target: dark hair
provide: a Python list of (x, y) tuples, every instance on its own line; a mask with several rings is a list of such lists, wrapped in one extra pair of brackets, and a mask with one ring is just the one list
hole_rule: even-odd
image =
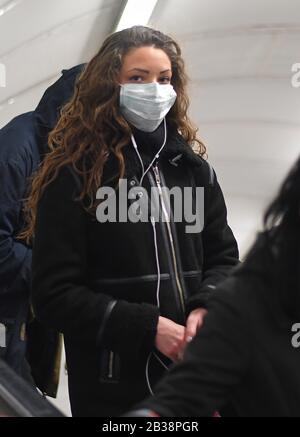
[(266, 211), (264, 218), (264, 225), (266, 240), (266, 244), (272, 259), (271, 265), (274, 286), (279, 289), (281, 301), (290, 315), (295, 317), (300, 315), (300, 157), (284, 181), (278, 194)]
[(50, 151), (32, 182), (32, 189), (28, 200), (25, 206), (25, 214), (28, 225), (26, 229), (19, 234), (19, 238), (29, 241), (33, 237), (38, 203), (46, 186), (56, 178), (60, 168), (66, 165), (71, 165), (76, 173), (82, 177), (83, 183), (83, 188), (79, 198), (88, 212), (94, 212), (96, 193), (101, 185), (104, 166), (110, 153), (116, 157), (119, 169), (119, 179), (124, 177), (125, 165), (122, 149), (130, 143), (131, 128), (119, 110), (119, 88), (118, 77), (122, 66), (123, 58), (128, 52), (139, 47), (150, 46), (163, 50), (170, 59), (172, 67), (172, 84), (177, 94), (176, 102), (167, 116), (169, 126), (181, 134), (190, 147), (198, 146), (198, 154), (205, 155), (206, 149), (202, 142), (197, 138), (197, 129), (191, 122), (188, 115), (189, 101), (187, 94), (187, 77), (179, 45), (170, 37), (156, 30), (142, 26), (137, 26), (111, 34), (106, 38), (99, 51), (88, 64), (76, 82), (74, 95), (62, 110), (60, 118), (56, 126), (49, 136), (49, 145)]
[(265, 230), (272, 230), (272, 238), (281, 239), (295, 231), (299, 230), (300, 224), (300, 157), (291, 170), (283, 183), (277, 196), (273, 201), (267, 210), (264, 217), (264, 222)]

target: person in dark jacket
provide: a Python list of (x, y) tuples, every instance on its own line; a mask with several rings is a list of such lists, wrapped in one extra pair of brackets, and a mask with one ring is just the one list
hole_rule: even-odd
[(29, 184), (29, 179), (37, 169), (43, 157), (47, 151), (47, 135), (57, 121), (60, 108), (73, 92), (75, 79), (83, 67), (82, 65), (62, 72), (62, 76), (55, 84), (48, 88), (35, 111), (20, 115), (15, 118), (0, 130), (0, 282), (0, 356), (20, 375), (31, 381), (30, 372), (25, 358), (26, 352), (26, 329), (29, 306), (31, 275), (31, 262), (32, 254), (31, 247), (23, 240), (17, 239), (17, 235), (24, 228), (24, 217), (22, 211), (23, 204)]
[[(74, 416), (115, 416), (124, 412), (138, 401), (144, 399), (172, 361), (177, 361), (183, 346), (201, 325), (208, 296), (217, 283), (225, 279), (238, 260), (238, 247), (228, 223), (225, 202), (214, 171), (203, 158), (205, 147), (197, 138), (187, 114), (186, 76), (179, 46), (169, 37), (150, 28), (138, 26), (110, 35), (79, 77), (73, 97), (64, 109), (57, 125), (48, 138), (53, 150), (45, 160), (43, 166), (33, 182), (31, 195), (27, 206), (29, 225), (24, 236), (34, 238), (32, 296), (34, 310), (40, 321), (64, 334), (69, 380), (69, 388), (72, 411)], [(196, 213), (192, 221), (185, 217), (175, 221), (178, 210), (166, 195), (165, 188), (189, 189), (191, 205)], [(198, 204), (199, 186), (204, 188), (204, 227), (188, 232), (185, 226), (200, 220), (202, 210)], [(193, 151), (192, 144), (199, 147), (199, 153)], [(109, 194), (102, 197), (102, 188)]]
[(268, 209), (265, 218), (265, 231), (259, 234), (257, 240), (242, 265), (235, 269), (231, 276), (218, 287), (211, 296), (203, 326), (186, 350), (183, 362), (173, 367), (165, 379), (154, 388), (155, 395), (137, 407), (137, 411), (128, 413), (127, 416), (146, 416), (191, 417), (212, 416), (215, 411), (222, 411), (222, 416), (251, 417), (300, 417), (300, 352), (300, 194), (300, 158), (285, 180), (279, 193)]

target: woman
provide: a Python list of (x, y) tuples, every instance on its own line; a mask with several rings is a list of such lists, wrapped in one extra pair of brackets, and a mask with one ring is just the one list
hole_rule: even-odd
[[(32, 296), (34, 309), (38, 318), (64, 334), (69, 377), (69, 387), (72, 411), (75, 416), (112, 416), (120, 414), (152, 392), (153, 385), (163, 374), (171, 361), (177, 360), (183, 347), (201, 325), (208, 296), (212, 288), (226, 277), (238, 260), (237, 244), (226, 220), (226, 209), (222, 193), (212, 169), (202, 157), (206, 153), (187, 115), (186, 76), (179, 46), (169, 37), (152, 29), (138, 26), (112, 34), (104, 42), (99, 52), (89, 63), (78, 80), (73, 98), (63, 109), (58, 124), (49, 137), (49, 144), (52, 149), (34, 180), (28, 206), (30, 217), (27, 237), (34, 236)], [(204, 186), (205, 196), (204, 230), (186, 232), (187, 220), (175, 221), (162, 188), (165, 184), (169, 188), (191, 188), (193, 212), (197, 206), (196, 189)], [(148, 202), (147, 196), (154, 188), (159, 193)], [(139, 195), (133, 200), (130, 194), (136, 188)], [(144, 212), (149, 204), (152, 208), (148, 216)], [(199, 153), (193, 152), (192, 145), (198, 145)], [(135, 220), (142, 213), (147, 220)], [(129, 200), (128, 219), (124, 216)], [(99, 188), (107, 190), (106, 198)]]
[[(173, 368), (168, 375), (155, 389), (155, 397), (146, 402), (143, 407), (151, 409), (160, 415), (175, 417), (211, 416), (214, 411), (224, 409), (223, 415), (246, 417), (300, 417), (300, 355), (299, 351), (300, 339), (300, 158), (285, 181), (278, 195), (269, 208), (265, 216), (265, 231), (261, 233), (243, 265), (236, 269), (233, 275), (221, 284), (210, 299), (208, 313), (205, 318), (204, 325), (186, 351), (184, 361)], [(150, 412), (140, 411), (139, 415), (155, 415)]]

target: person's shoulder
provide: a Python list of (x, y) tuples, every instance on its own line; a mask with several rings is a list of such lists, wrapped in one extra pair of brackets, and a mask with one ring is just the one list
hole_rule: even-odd
[(39, 198), (38, 207), (39, 211), (43, 211), (46, 215), (50, 209), (58, 212), (62, 216), (65, 214), (72, 214), (73, 218), (81, 216), (84, 211), (79, 198), (81, 190), (75, 170), (73, 168), (72, 164), (65, 164), (58, 168), (50, 175), (48, 180), (43, 187)]
[(80, 191), (82, 187), (82, 181), (79, 175), (76, 171), (72, 163), (67, 163), (69, 164), (64, 164), (59, 167), (55, 170), (54, 175), (51, 179), (49, 186), (55, 186), (57, 190), (61, 189), (66, 190), (72, 189), (71, 188), (75, 190)]
[(250, 317), (254, 307), (256, 307), (257, 303), (255, 296), (259, 291), (259, 282), (255, 276), (247, 276), (236, 274), (235, 273), (244, 266), (240, 265), (233, 269), (233, 273), (220, 284), (213, 292), (209, 302), (209, 308), (220, 307), (227, 308), (231, 313), (243, 318)]
[(195, 150), (190, 147), (192, 159), (198, 163), (198, 165), (191, 167), (197, 181), (197, 185), (201, 185), (205, 186), (214, 187), (216, 183), (217, 179), (216, 173), (211, 163), (196, 150)]
[(11, 164), (22, 165), (24, 160), (28, 159), (35, 151), (36, 140), (35, 139), (35, 133), (33, 112), (29, 112), (20, 115), (14, 118), (0, 130), (0, 164), (4, 165)]
[[(213, 167), (206, 157), (198, 150), (197, 146), (193, 146), (189, 144), (179, 132), (172, 130), (170, 137), (170, 148), (175, 156), (175, 161), (178, 157), (183, 158), (185, 163), (191, 170), (194, 174), (197, 179), (197, 184), (202, 183), (203, 185), (207, 185), (214, 186), (216, 181), (216, 175), (215, 171)], [(176, 156), (175, 151), (177, 154)]]
[(43, 223), (47, 227), (48, 223), (56, 223), (56, 226), (65, 226), (70, 219), (74, 225), (81, 223), (83, 218), (85, 220), (86, 214), (79, 197), (80, 193), (77, 188), (73, 170), (71, 164), (65, 164), (49, 174), (47, 178), (44, 179), (37, 203), (37, 223)]
[(266, 251), (264, 239), (264, 235), (259, 234), (254, 244), (248, 253), (243, 263), (240, 264), (233, 268), (231, 275), (218, 285), (212, 294), (210, 305), (226, 305), (235, 311), (245, 315), (248, 314), (250, 319), (255, 314), (264, 312), (268, 296), (273, 296), (270, 293), (270, 284), (269, 278), (271, 270), (270, 262), (266, 258)]

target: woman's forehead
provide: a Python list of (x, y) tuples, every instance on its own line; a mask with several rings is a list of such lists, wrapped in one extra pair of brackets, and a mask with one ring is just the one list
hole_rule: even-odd
[(129, 52), (123, 57), (123, 66), (124, 70), (135, 68), (135, 67), (140, 68), (151, 69), (155, 66), (160, 67), (162, 72), (171, 68), (171, 62), (167, 54), (161, 49), (145, 46), (147, 47), (142, 47), (133, 49)]

